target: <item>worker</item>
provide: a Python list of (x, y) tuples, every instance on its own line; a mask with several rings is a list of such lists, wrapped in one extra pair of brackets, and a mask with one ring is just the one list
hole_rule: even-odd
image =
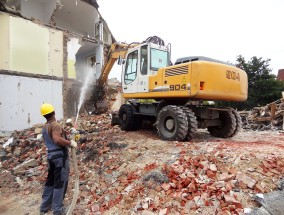
[(67, 189), (69, 173), (69, 164), (67, 146), (70, 146), (76, 148), (78, 144), (74, 141), (67, 140), (66, 132), (65, 132), (60, 124), (56, 120), (54, 107), (50, 104), (44, 103), (40, 109), (42, 116), (46, 117), (46, 122), (42, 129), (42, 132), (46, 148), (47, 148), (47, 153), (48, 173), (47, 180), (44, 187), (42, 198), (42, 202), (40, 208), (40, 215), (47, 213), (51, 208), (54, 215), (60, 215), (65, 213), (63, 206), (63, 200)]

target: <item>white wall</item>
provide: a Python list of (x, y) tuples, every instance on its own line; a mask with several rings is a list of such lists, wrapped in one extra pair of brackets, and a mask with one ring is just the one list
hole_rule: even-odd
[(36, 124), (45, 122), (45, 118), (41, 116), (40, 111), (40, 107), (43, 102), (51, 103), (55, 107), (55, 111), (57, 120), (62, 119), (63, 117), (63, 108), (62, 85), (62, 81), (26, 77), (14, 76), (0, 74), (0, 135), (8, 131), (20, 130), (28, 128)]

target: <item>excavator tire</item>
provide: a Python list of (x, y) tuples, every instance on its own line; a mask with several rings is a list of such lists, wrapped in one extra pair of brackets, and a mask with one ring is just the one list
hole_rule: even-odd
[(185, 140), (188, 130), (188, 121), (186, 115), (182, 109), (176, 106), (172, 105), (168, 105), (168, 106), (163, 107), (158, 114), (157, 121), (157, 127), (160, 138), (164, 140), (176, 140), (181, 141)]
[(188, 131), (185, 139), (188, 141), (192, 140), (192, 139), (194, 135), (197, 131), (198, 124), (197, 121), (196, 117), (193, 111), (190, 109), (184, 106), (179, 107), (181, 108), (186, 115), (188, 123)]
[(216, 137), (227, 138), (232, 137), (232, 136), (236, 130), (236, 118), (232, 111), (220, 111), (219, 119), (223, 122), (222, 123), (220, 126), (214, 126), (208, 127), (208, 130), (211, 135)]
[(232, 137), (234, 136), (241, 130), (242, 126), (242, 122), (241, 118), (239, 114), (236, 110), (233, 109), (232, 112), (234, 114), (236, 121), (236, 128), (234, 132), (231, 136)]
[(133, 112), (132, 106), (128, 104), (124, 104), (120, 107), (118, 116), (119, 118), (119, 123), (121, 130), (129, 131), (138, 130), (141, 124), (141, 120), (137, 119), (139, 118), (135, 116)]

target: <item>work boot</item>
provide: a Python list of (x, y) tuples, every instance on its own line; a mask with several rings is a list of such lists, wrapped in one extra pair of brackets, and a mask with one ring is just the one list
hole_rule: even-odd
[(47, 211), (40, 211), (40, 215), (43, 215), (47, 213)]

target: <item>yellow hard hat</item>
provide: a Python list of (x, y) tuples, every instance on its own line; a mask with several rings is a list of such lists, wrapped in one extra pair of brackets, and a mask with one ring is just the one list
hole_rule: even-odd
[(43, 104), (42, 105), (40, 109), (42, 116), (46, 115), (53, 112), (54, 110), (54, 108), (51, 104), (45, 103)]

